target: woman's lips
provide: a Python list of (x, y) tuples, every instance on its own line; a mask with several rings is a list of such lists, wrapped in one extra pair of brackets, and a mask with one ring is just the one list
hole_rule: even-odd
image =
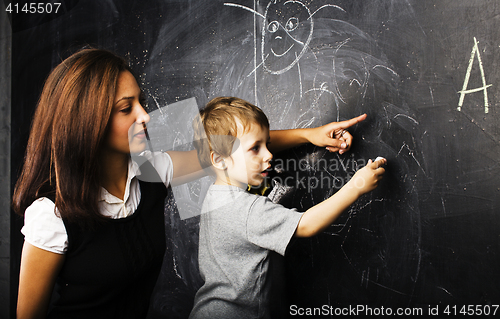
[(134, 137), (141, 139), (144, 139), (146, 136), (145, 132), (143, 131), (140, 132), (135, 134)]

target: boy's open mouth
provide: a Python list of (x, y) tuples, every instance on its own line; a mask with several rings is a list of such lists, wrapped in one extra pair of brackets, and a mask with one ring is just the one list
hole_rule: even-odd
[(268, 167), (261, 172), (261, 176), (266, 177), (270, 174), (269, 173), (267, 170), (272, 167), (271, 166), (269, 163)]

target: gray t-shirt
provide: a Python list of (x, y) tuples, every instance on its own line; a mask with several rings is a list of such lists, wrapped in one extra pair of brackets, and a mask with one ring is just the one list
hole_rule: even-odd
[(196, 295), (195, 304), (190, 316), (191, 319), (219, 318), (223, 319), (238, 318), (269, 318), (269, 296), (270, 282), (268, 275), (270, 250), (284, 255), (287, 246), (295, 231), (302, 214), (294, 210), (272, 202), (266, 197), (251, 194), (240, 188), (231, 186), (212, 185), (209, 189), (203, 204), (200, 222), (199, 263), (201, 275), (205, 282)]

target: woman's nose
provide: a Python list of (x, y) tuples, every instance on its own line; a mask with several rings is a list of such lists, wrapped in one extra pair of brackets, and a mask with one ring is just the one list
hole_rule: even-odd
[(147, 123), (150, 121), (150, 117), (148, 113), (146, 112), (142, 106), (139, 106), (138, 115), (137, 113), (137, 118), (136, 122), (139, 123)]

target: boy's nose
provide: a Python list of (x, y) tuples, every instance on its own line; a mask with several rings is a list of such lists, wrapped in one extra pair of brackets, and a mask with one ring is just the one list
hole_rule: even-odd
[(273, 156), (271, 152), (266, 148), (266, 153), (264, 157), (263, 158), (264, 162), (269, 163), (272, 159)]

